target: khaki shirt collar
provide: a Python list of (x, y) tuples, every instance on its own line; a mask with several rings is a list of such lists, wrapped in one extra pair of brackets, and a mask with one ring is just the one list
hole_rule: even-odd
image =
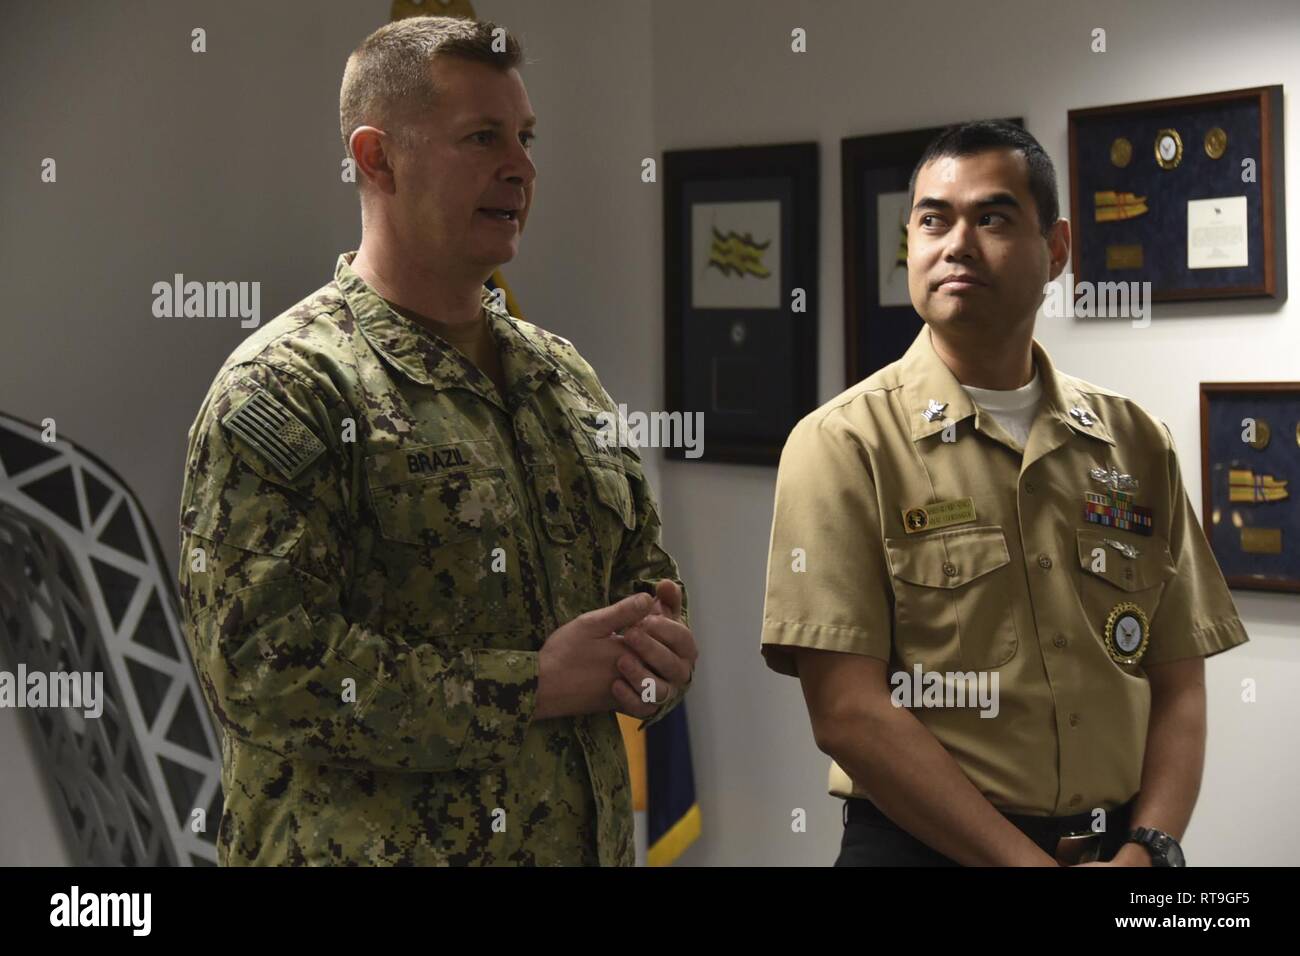
[[(341, 254), (336, 265), (335, 280), (367, 341), (397, 369), (417, 383), (436, 388), (467, 388), (498, 405), (497, 393), (487, 377), (453, 346), (393, 310), (351, 267), (357, 251)], [(496, 297), (485, 285), (480, 293), (489, 329), (497, 344), (507, 385), (507, 404), (512, 408), (522, 404), (546, 379), (559, 377), (557, 364), (521, 331), (515, 319), (495, 305)]]
[[(955, 423), (976, 414), (976, 408), (969, 395), (934, 349), (929, 325), (924, 326), (901, 360), (900, 374), (904, 407), (914, 441), (941, 432), (947, 422)], [(1042, 384), (1042, 402), (1039, 413), (1062, 423), (1074, 431), (1114, 446), (1116, 443), (1105, 423), (1098, 416), (1095, 409), (1067, 376), (1059, 376), (1044, 346), (1035, 339), (1032, 343), (1032, 352)], [(929, 421), (924, 415), (932, 400), (947, 406)]]

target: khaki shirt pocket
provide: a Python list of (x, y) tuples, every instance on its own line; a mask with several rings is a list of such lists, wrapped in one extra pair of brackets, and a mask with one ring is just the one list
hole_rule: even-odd
[(981, 670), (1001, 666), (1014, 656), (1018, 647), (1018, 636), (1010, 599), (1010, 557), (1001, 527), (978, 527), (884, 540), (895, 594), (894, 653), (909, 668), (917, 664), (928, 670), (944, 670), (959, 665), (964, 670)]
[[(1076, 534), (1081, 579), (1079, 583), (1079, 598), (1094, 639), (1104, 644), (1107, 621), (1112, 611), (1122, 603), (1131, 603), (1141, 608), (1149, 622), (1154, 620), (1166, 584), (1176, 570), (1167, 542), (1157, 537), (1145, 538), (1140, 541), (1121, 540), (1118, 534), (1077, 528)], [(1131, 558), (1107, 542), (1114, 541), (1129, 545), (1138, 552)]]
[(1124, 591), (1131, 592), (1144, 591), (1158, 586), (1174, 573), (1175, 569), (1167, 544), (1159, 538), (1148, 538), (1140, 542), (1119, 542), (1129, 545), (1138, 552), (1132, 559), (1106, 542), (1119, 540), (1116, 536), (1079, 528), (1076, 533), (1080, 567), (1094, 577)]

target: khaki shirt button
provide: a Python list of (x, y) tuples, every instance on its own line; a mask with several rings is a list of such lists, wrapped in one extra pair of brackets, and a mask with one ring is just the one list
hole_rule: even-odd
[(945, 562), (942, 568), (945, 574), (950, 577), (955, 577), (957, 574), (957, 569), (955, 565), (950, 562)]
[(1081, 795), (1075, 794), (1070, 798), (1069, 803), (1070, 806), (1074, 806), (1078, 805), (1081, 801)]
[(1071, 713), (1069, 716), (1069, 722), (1071, 726), (1077, 726), (1080, 721), (1080, 716), (1076, 713)]
[(1062, 635), (1057, 635), (1054, 640), (1054, 645), (1059, 648), (1066, 646), (1068, 640)]
[(1024, 489), (1025, 493), (1031, 495), (1035, 493), (1035, 487), (1032, 482), (1026, 481), (1024, 484)]
[(1052, 559), (1046, 554), (1040, 554), (1037, 559), (1039, 566), (1045, 569), (1050, 569), (1052, 566)]

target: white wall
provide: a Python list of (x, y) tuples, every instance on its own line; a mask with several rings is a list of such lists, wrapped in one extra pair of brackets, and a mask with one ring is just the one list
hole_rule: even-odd
[[(0, 38), (0, 127), (9, 132), (10, 173), (0, 180), (0, 269), (6, 306), (0, 318), (0, 408), (34, 421), (54, 416), (61, 433), (92, 448), (137, 489), (173, 566), (185, 432), (219, 362), (247, 332), (234, 321), (152, 319), (150, 285), (172, 277), (261, 280), (264, 320), (329, 280), (337, 253), (357, 247), (359, 226), (353, 188), (338, 181), (337, 90), (346, 53), (388, 16), (388, 0), (264, 3), (145, 2), (77, 5), (56, 15), (38, 3), (11, 5)], [(646, 410), (662, 402), (661, 192), (640, 180), (640, 159), (673, 148), (817, 140), (822, 148), (821, 397), (843, 388), (838, 140), (842, 136), (927, 126), (978, 116), (1021, 114), (1065, 174), (1067, 108), (1272, 83), (1300, 86), (1294, 51), (1300, 13), (1284, 2), (1238, 7), (1170, 2), (1089, 6), (1020, 2), (978, 7), (942, 0), (909, 10), (898, 4), (635, 0), (478, 0), (476, 10), (521, 34), (530, 62), (523, 73), (540, 122), (538, 190), (519, 260), (505, 270), (528, 318), (576, 341), (617, 399)], [(774, 469), (661, 462), (649, 456), (660, 477), (667, 542), (686, 574), (703, 661), (689, 704), (705, 835), (684, 859), (695, 864), (829, 864), (838, 846), (838, 804), (824, 793), (826, 761), (814, 748), (797, 682), (766, 672), (757, 651)], [(1236, 596), (1253, 643), (1209, 663), (1212, 731), (1205, 787), (1186, 847), (1194, 862), (1300, 862), (1300, 833), (1285, 799), (1300, 781), (1280, 732), (1300, 719), (1300, 704), (1286, 694), (1300, 673), (1299, 598), (1243, 593)], [(1131, 395), (1169, 422), (1185, 458), (1187, 487), (1199, 502), (1196, 382), (1208, 379), (1300, 379), (1298, 307), (1241, 303), (1158, 307), (1150, 329), (1042, 324), (1038, 334), (1064, 369)], [(10, 775), (29, 775), (12, 711), (0, 711), (5, 813), (0, 814), (0, 864), (59, 859), (54, 846), (7, 855), (14, 834), (30, 827)], [(1237, 704), (1236, 685), (1246, 675), (1259, 680), (1260, 703)], [(1106, 26), (1110, 53), (1089, 54), (1088, 31)], [(43, 157), (58, 159), (59, 183), (37, 182)], [(208, 54), (188, 52), (192, 27), (207, 27)], [(810, 833), (790, 833), (791, 808), (809, 810)], [(808, 30), (809, 53), (788, 52), (792, 27)]]

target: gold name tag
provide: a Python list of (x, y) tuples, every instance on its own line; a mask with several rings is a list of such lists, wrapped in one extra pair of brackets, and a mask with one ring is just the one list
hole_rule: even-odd
[(902, 510), (905, 532), (909, 534), (947, 527), (953, 525), (974, 521), (977, 517), (972, 497), (968, 497)]
[(1282, 534), (1280, 528), (1271, 528), (1248, 527), (1241, 529), (1241, 547), (1244, 552), (1263, 554), (1280, 554), (1282, 550)]
[(1112, 245), (1106, 247), (1106, 266), (1107, 270), (1141, 269), (1143, 265), (1143, 248), (1141, 244), (1135, 245)]

